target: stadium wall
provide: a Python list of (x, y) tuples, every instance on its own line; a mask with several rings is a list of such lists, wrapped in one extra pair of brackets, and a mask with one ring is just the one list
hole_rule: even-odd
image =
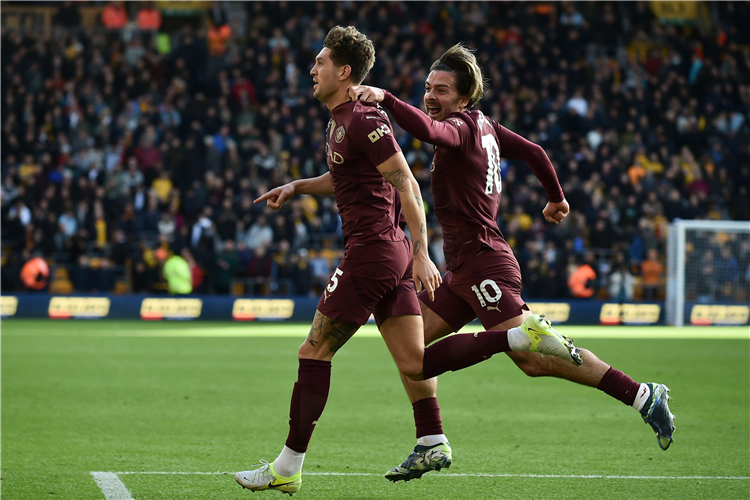
[[(284, 298), (242, 298), (226, 296), (189, 296), (179, 297), (140, 295), (111, 295), (55, 296), (44, 294), (27, 293), (1, 296), (2, 319), (15, 318), (165, 320), (272, 321), (311, 322), (319, 299), (294, 297)], [(555, 323), (583, 325), (665, 325), (665, 314), (664, 303), (616, 303), (592, 300), (571, 300), (567, 301), (544, 302), (536, 301), (528, 303), (531, 309), (537, 312), (543, 312)], [(687, 303), (686, 307), (693, 325), (748, 325), (750, 318), (750, 307), (746, 305), (710, 305)]]

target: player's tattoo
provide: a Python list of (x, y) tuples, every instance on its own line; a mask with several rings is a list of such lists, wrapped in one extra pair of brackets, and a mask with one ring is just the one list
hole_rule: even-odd
[(425, 225), (424, 223), (420, 223), (420, 231), (423, 235), (424, 234), (426, 233)]
[(405, 173), (401, 169), (388, 172), (383, 172), (382, 174), (386, 180), (394, 186), (400, 192), (404, 192), (406, 189), (405, 185), (408, 179)]
[(324, 332), (324, 336), (330, 341), (329, 348), (330, 351), (335, 353), (352, 337), (359, 327), (356, 325), (349, 325), (334, 321), (331, 321), (328, 329)]
[(417, 240), (414, 244), (413, 255), (416, 256), (421, 249), (422, 243), (421, 241)]
[(330, 351), (335, 353), (350, 339), (359, 328), (358, 325), (345, 324), (331, 319), (316, 311), (312, 326), (306, 340), (311, 346), (315, 347), (321, 342), (327, 344)]
[(424, 205), (424, 204), (421, 198), (417, 193), (413, 193), (413, 196), (415, 200), (420, 207), (423, 207)]

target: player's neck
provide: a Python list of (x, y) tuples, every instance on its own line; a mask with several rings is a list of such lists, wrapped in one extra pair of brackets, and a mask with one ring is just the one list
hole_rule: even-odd
[(331, 111), (338, 106), (350, 100), (348, 96), (348, 86), (342, 86), (326, 103), (327, 108)]

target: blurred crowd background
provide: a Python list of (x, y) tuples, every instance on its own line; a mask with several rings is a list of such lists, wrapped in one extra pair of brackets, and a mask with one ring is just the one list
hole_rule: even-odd
[[(186, 292), (257, 295), (318, 295), (342, 255), (343, 241), (337, 207), (332, 197), (298, 197), (276, 213), (252, 199), (283, 182), (326, 173), (323, 134), (330, 112), (312, 97), (309, 70), (328, 30), (336, 24), (354, 24), (375, 42), (377, 61), (365, 83), (386, 88), (405, 101), (421, 107), (425, 76), (432, 61), (455, 42), (464, 41), (474, 48), (490, 84), (478, 108), (508, 128), (542, 145), (555, 165), (572, 213), (559, 227), (544, 222), (541, 213), (546, 201), (542, 187), (524, 162), (504, 161), (500, 227), (521, 262), (526, 298), (596, 297), (617, 300), (662, 300), (664, 295), (667, 223), (677, 218), (750, 220), (750, 4), (743, 2), (694, 2), (694, 19), (666, 18), (652, 2), (250, 2), (64, 2), (3, 2), (2, 68), (2, 291), (41, 289), (56, 292)], [(714, 284), (694, 294), (714, 298), (729, 280), (736, 301), (750, 283), (750, 248), (739, 240), (714, 248), (709, 245), (690, 259), (727, 272), (705, 274)], [(428, 177), (433, 148), (410, 137), (394, 123), (395, 134), (424, 192), (433, 261), (444, 269), (441, 232), (433, 213)], [(33, 8), (46, 10), (43, 18), (13, 17), (12, 12)]]

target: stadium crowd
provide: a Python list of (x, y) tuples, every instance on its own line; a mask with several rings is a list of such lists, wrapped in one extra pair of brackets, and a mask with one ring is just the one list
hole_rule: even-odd
[[(750, 220), (750, 36), (748, 3), (711, 3), (708, 26), (686, 27), (659, 24), (646, 2), (529, 3), (293, 2), (214, 3), (206, 15), (205, 27), (159, 32), (160, 21), (148, 5), (111, 3), (100, 28), (82, 28), (74, 1), (60, 5), (56, 23), (66, 28), (52, 37), (4, 30), (2, 40), (2, 286), (5, 291), (22, 289), (20, 266), (37, 255), (52, 263), (52, 291), (165, 291), (158, 249), (182, 257), (190, 265), (194, 292), (317, 295), (341, 256), (343, 241), (336, 205), (331, 197), (297, 197), (278, 213), (251, 202), (258, 194), (295, 178), (316, 176), (326, 172), (323, 135), (330, 112), (312, 97), (309, 69), (328, 29), (337, 24), (354, 24), (374, 40), (378, 60), (365, 83), (389, 89), (402, 99), (420, 107), (428, 65), (447, 48), (463, 39), (476, 49), (490, 86), (478, 108), (505, 126), (543, 146), (553, 162), (572, 210), (567, 221), (556, 227), (543, 221), (544, 191), (525, 163), (503, 161), (500, 227), (520, 260), (526, 297), (598, 296), (619, 299), (662, 299), (667, 223), (677, 218)], [(440, 229), (432, 211), (429, 178), (432, 150), (395, 126), (395, 132), (425, 196), (433, 260), (444, 267)], [(750, 253), (737, 250), (737, 281), (750, 282)]]

